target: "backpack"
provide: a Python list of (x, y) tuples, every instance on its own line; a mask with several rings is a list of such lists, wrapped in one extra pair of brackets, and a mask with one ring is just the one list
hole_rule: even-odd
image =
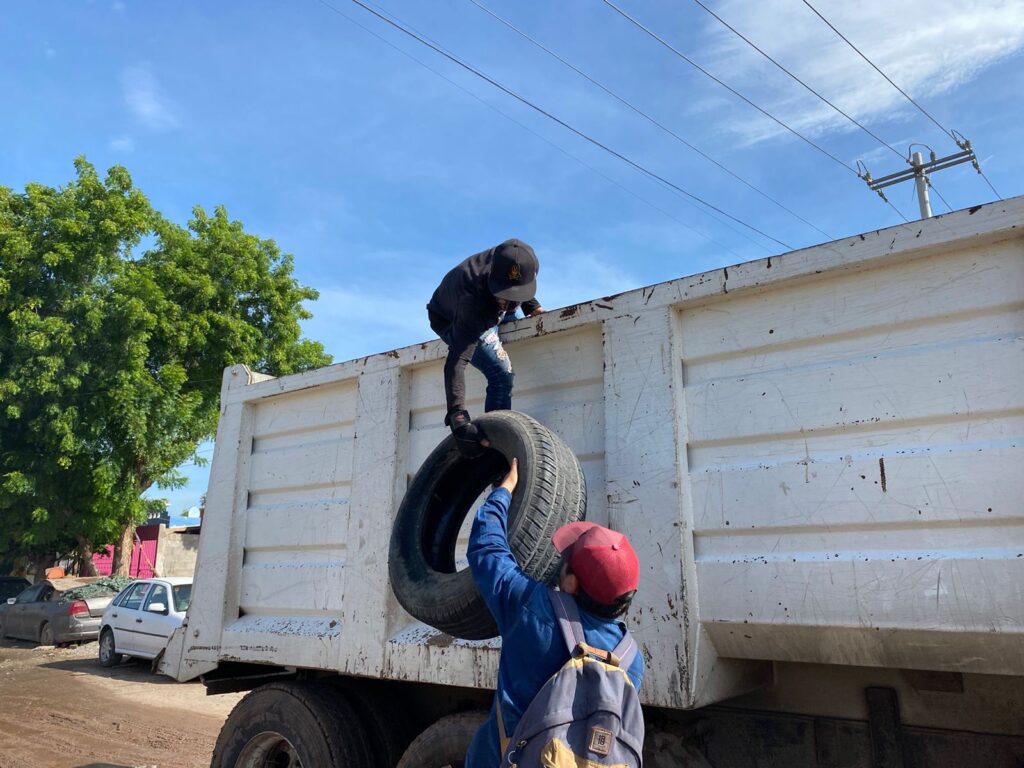
[(503, 768), (641, 768), (644, 722), (639, 697), (626, 672), (639, 650), (628, 632), (612, 652), (586, 644), (577, 604), (571, 596), (550, 589), (549, 594), (570, 658), (544, 685), (527, 708), (510, 739), (506, 735), (499, 703), (497, 710)]

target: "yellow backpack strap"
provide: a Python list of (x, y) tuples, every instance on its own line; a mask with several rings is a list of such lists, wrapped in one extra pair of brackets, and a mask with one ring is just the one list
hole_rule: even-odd
[(510, 741), (509, 737), (507, 734), (501, 710), (500, 700), (496, 696), (495, 705), (499, 737), (500, 755), (504, 755)]

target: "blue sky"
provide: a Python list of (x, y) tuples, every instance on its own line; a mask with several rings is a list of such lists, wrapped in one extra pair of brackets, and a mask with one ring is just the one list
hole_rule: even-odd
[[(226, 205), (230, 215), (295, 255), (298, 278), (322, 292), (305, 330), (340, 361), (429, 338), (423, 307), (439, 277), (459, 259), (514, 235), (534, 245), (542, 261), (539, 297), (548, 308), (789, 250), (733, 223), (703, 214), (681, 197), (400, 34), (347, 0), (328, 0), (332, 6), (446, 77), (433, 73), (318, 1), (220, 3), (95, 1), (5, 4), (0, 36), (0, 75), (5, 117), (0, 123), (0, 184), (19, 189), (31, 180), (59, 186), (73, 176), (72, 159), (82, 153), (101, 169), (122, 163), (162, 213), (184, 224), (193, 205)], [(479, 0), (832, 238), (900, 223), (901, 219), (849, 171), (733, 97), (597, 0)], [(818, 1), (813, 5), (939, 121), (971, 138), (989, 178), (1004, 198), (1023, 193), (1024, 5), (1017, 0)], [(720, 170), (505, 27), (467, 0), (383, 0), (380, 7), (561, 119), (676, 184), (794, 248), (829, 239)], [(913, 142), (927, 143), (942, 157), (957, 146), (829, 30), (801, 0), (705, 0), (718, 15), (901, 153)], [(863, 160), (876, 177), (905, 167), (899, 157), (818, 101), (691, 1), (620, 0), (619, 5), (681, 51), (851, 167)], [(934, 184), (955, 210), (994, 198), (969, 164), (937, 174)], [(195, 503), (205, 489), (208, 468), (188, 467), (189, 487), (150, 494), (169, 497), (175, 513)], [(911, 184), (893, 188), (889, 199), (910, 219), (918, 215)]]

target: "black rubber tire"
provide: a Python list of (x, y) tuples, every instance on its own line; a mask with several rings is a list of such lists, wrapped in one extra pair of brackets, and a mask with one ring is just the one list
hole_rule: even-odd
[(362, 681), (339, 686), (358, 715), (368, 738), (374, 760), (373, 768), (394, 768), (416, 734), (416, 728), (411, 722), (407, 702), (395, 697), (393, 692), (376, 686), (374, 681)]
[(466, 754), (476, 732), (487, 718), (487, 711), (472, 711), (447, 716), (437, 721), (421, 733), (409, 746), (395, 768), (463, 768)]
[[(101, 667), (110, 668), (118, 665), (122, 662), (123, 655), (116, 651), (115, 639), (112, 631), (109, 627), (104, 629), (100, 636), (99, 641), (98, 656)], [(110, 652), (105, 654), (105, 642), (109, 642)]]
[(56, 644), (53, 632), (49, 622), (45, 622), (40, 626), (39, 635), (39, 645), (44, 646), (52, 646)]
[(526, 574), (543, 583), (556, 577), (560, 559), (549, 538), (560, 525), (583, 519), (586, 507), (586, 484), (578, 459), (559, 437), (531, 417), (514, 411), (497, 411), (474, 420), (492, 444), (481, 458), (463, 459), (450, 435), (431, 453), (413, 479), (396, 515), (390, 544), (389, 567), (392, 588), (400, 604), (414, 617), (450, 635), (467, 639), (484, 639), (498, 635), (496, 626), (467, 569), (456, 573), (454, 553), (460, 527), (480, 493), (503, 476), (512, 457), (519, 459), (519, 481), (509, 509), (509, 540), (512, 551)]
[[(321, 768), (373, 768), (374, 764), (369, 741), (357, 714), (337, 687), (321, 683), (270, 683), (253, 690), (235, 706), (219, 734), (211, 762), (211, 768), (254, 768), (293, 764)], [(285, 764), (280, 748), (274, 752), (274, 744), (286, 742), (295, 757)], [(253, 753), (264, 747), (268, 753), (257, 757)]]

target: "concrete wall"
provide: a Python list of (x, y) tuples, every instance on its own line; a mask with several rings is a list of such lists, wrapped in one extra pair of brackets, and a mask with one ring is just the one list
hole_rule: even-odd
[(199, 545), (199, 527), (183, 528), (171, 528), (160, 526), (156, 557), (155, 570), (158, 576), (193, 576)]

